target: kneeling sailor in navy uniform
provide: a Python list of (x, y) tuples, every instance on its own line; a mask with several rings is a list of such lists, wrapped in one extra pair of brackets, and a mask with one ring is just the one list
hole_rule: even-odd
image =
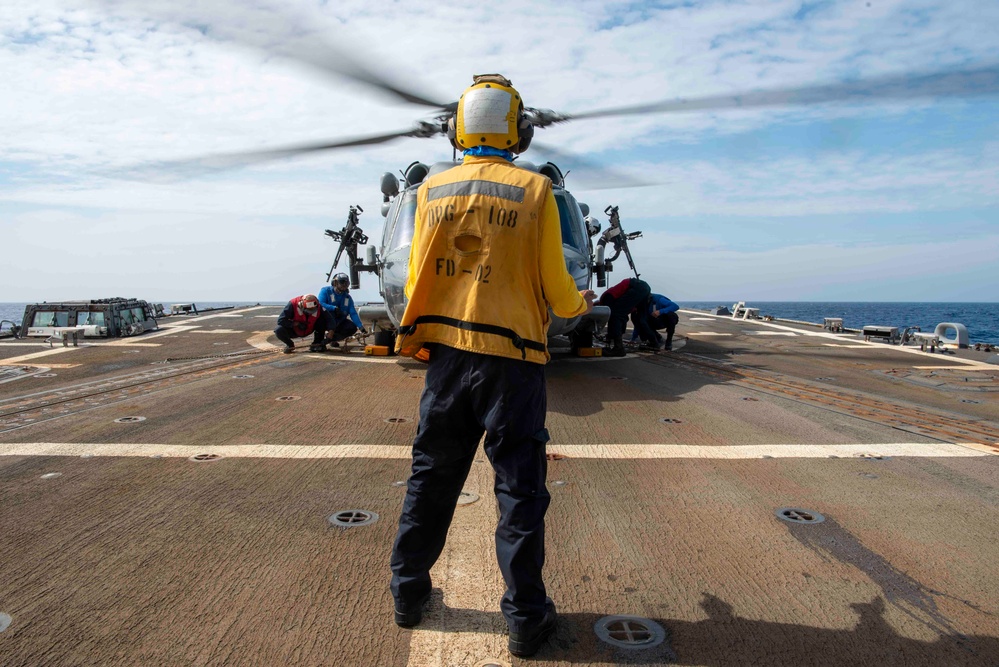
[(327, 337), (329, 344), (333, 347), (339, 347), (339, 343), (360, 330), (362, 334), (367, 334), (367, 330), (363, 326), (355, 307), (353, 299), (349, 293), (350, 279), (345, 273), (339, 273), (334, 276), (330, 285), (322, 287), (317, 298), (331, 321)]
[(507, 587), (500, 604), (509, 628), (509, 650), (516, 655), (532, 655), (555, 629), (557, 616), (541, 575), (545, 557), (544, 518), (551, 498), (546, 487), (546, 391), (544, 367), (550, 357), (546, 348), (549, 305), (558, 317), (576, 317), (592, 310), (593, 291), (578, 291), (564, 260), (558, 210), (549, 178), (512, 164), (513, 153), (525, 150), (533, 133), (518, 92), (500, 75), (483, 75), (461, 96), (452, 126), (454, 144), (465, 152), (463, 164), (428, 178), (418, 189), (414, 234), (405, 289), (409, 301), (402, 319), (396, 347), (398, 354), (429, 359), (408, 487), (391, 559), (395, 622), (409, 628), (421, 622), (423, 606), (431, 592), (430, 570), (442, 552), (457, 501), (483, 433), (485, 452), (495, 471), (495, 490), (500, 514), (496, 531), (497, 560)]

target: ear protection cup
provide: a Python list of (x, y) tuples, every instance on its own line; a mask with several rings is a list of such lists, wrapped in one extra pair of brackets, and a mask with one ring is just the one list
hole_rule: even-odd
[(518, 130), (519, 142), (512, 152), (520, 154), (529, 148), (534, 135), (534, 127), (522, 113), (518, 122)]

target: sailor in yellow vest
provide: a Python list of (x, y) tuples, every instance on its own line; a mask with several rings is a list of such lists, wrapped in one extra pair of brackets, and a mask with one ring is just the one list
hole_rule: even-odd
[(420, 407), (420, 423), (413, 447), (413, 466), (391, 560), (396, 623), (407, 628), (418, 624), (431, 589), (430, 570), (441, 553), (458, 498), (483, 433), (485, 451), (496, 472), (495, 490), (500, 510), (496, 536), (497, 559), (507, 587), (500, 604), (510, 630), (509, 649), (516, 655), (533, 655), (555, 628), (557, 616), (542, 579), (544, 556), (544, 518), (550, 499), (546, 486), (546, 394), (544, 365), (550, 358), (546, 348), (549, 305), (557, 316), (569, 318), (591, 311), (594, 292), (578, 291), (565, 266), (558, 210), (549, 178), (513, 165), (513, 155), (526, 149), (534, 130), (523, 114), (524, 103), (509, 81), (500, 75), (482, 75), (463, 93), (450, 126), (453, 144), (464, 152), (464, 164), (429, 178), (419, 189), (406, 292), (408, 299), (396, 347), (400, 355), (430, 357)]

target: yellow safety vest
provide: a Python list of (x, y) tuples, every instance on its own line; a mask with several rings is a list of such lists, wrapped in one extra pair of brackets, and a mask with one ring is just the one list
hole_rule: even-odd
[(576, 296), (559, 295), (563, 304), (568, 298), (579, 313), (586, 307), (566, 270), (561, 249), (559, 221), (549, 178), (512, 165), (501, 158), (466, 158), (465, 164), (429, 178), (418, 190), (413, 246), (411, 250), (407, 286), (408, 303), (402, 319), (395, 349), (403, 356), (417, 356), (426, 343), (439, 343), (463, 350), (545, 364), (547, 360), (548, 301), (542, 287), (542, 260), (541, 233), (544, 225), (555, 225), (559, 261), (567, 283)]

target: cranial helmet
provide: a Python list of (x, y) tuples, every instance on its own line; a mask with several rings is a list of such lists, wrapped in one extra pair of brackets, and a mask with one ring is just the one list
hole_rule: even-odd
[(448, 136), (457, 149), (467, 149), (482, 145), (518, 153), (527, 149), (533, 136), (534, 129), (523, 113), (524, 105), (519, 93), (506, 78), (498, 74), (487, 74), (473, 76), (473, 85), (465, 90), (458, 102), (456, 114), (448, 122)]
[(350, 280), (347, 274), (341, 272), (334, 275), (332, 281), (332, 285), (337, 292), (345, 292), (349, 290)]
[(304, 309), (309, 311), (316, 310), (319, 305), (318, 299), (315, 295), (307, 294), (301, 297), (301, 304)]

